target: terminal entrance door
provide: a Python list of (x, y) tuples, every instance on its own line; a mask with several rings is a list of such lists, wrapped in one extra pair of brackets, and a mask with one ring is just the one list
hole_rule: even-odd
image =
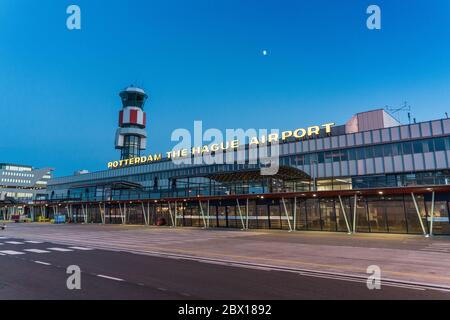
[(220, 205), (217, 208), (217, 221), (218, 227), (222, 227), (223, 228), (228, 227), (227, 218), (227, 213), (226, 206)]
[[(450, 235), (450, 228), (449, 211), (450, 205), (449, 201), (435, 201), (435, 207), (433, 221), (433, 234), (440, 235)], [(431, 222), (431, 203), (427, 203), (427, 208), (429, 211), (428, 215), (428, 219), (429, 225)]]
[[(282, 212), (279, 203), (272, 203), (268, 204), (268, 211), (269, 219), (268, 223), (270, 229), (281, 229), (281, 221), (282, 215), (281, 217)], [(284, 216), (284, 212), (283, 210), (283, 214)]]
[(240, 217), (235, 206), (226, 206), (226, 212), (228, 224), (229, 229), (230, 228), (242, 228), (242, 223), (241, 225)]

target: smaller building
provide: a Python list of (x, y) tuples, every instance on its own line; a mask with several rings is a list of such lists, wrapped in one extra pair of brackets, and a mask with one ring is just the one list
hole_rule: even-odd
[(14, 164), (0, 163), (0, 217), (3, 219), (9, 219), (13, 215), (21, 214), (25, 213), (25, 206), (35, 200), (45, 199), (47, 194), (47, 186), (48, 182), (52, 177), (52, 173), (53, 169), (49, 168), (44, 168), (38, 169), (31, 166)]

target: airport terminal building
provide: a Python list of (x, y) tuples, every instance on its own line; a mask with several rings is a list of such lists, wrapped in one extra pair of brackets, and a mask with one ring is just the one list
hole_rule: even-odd
[[(36, 201), (31, 209), (49, 215), (63, 213), (73, 222), (117, 223), (170, 225), (174, 227), (191, 226), (214, 228), (309, 230), (322, 231), (421, 234), (450, 234), (449, 210), (450, 192), (450, 119), (441, 119), (403, 125), (382, 109), (359, 113), (342, 125), (328, 125), (327, 130), (298, 130), (279, 140), (279, 169), (274, 175), (261, 175), (262, 163), (178, 164), (166, 157), (143, 156), (146, 141), (144, 104), (147, 97), (143, 90), (130, 87), (121, 93), (123, 108), (119, 116), (119, 127), (116, 137), (116, 148), (121, 150), (122, 162), (110, 162), (108, 170), (52, 179), (48, 184), (48, 198), (44, 201)], [(249, 150), (248, 144), (239, 146), (234, 152)]]

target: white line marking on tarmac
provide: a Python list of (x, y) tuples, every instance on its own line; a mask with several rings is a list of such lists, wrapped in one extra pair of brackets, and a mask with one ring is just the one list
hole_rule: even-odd
[[(343, 277), (335, 276), (318, 275), (316, 274), (299, 273), (299, 275), (309, 277), (313, 277), (317, 278), (334, 280), (352, 282), (361, 283), (365, 283), (368, 281), (361, 279), (348, 279)], [(394, 284), (390, 283), (381, 282), (381, 286), (396, 287), (406, 289), (410, 289), (415, 290), (424, 291), (427, 289), (411, 285)]]
[(2, 253), (8, 255), (21, 255), (26, 253), (10, 250), (6, 250), (4, 251), (0, 251), (0, 253)]
[(35, 263), (43, 265), (50, 266), (51, 264), (46, 262), (38, 261), (34, 261)]
[(12, 241), (7, 241), (4, 243), (16, 245), (20, 245), (24, 244), (24, 242)]
[(38, 249), (24, 249), (24, 251), (25, 251), (33, 253), (49, 253), (50, 251)]
[(93, 248), (79, 247), (75, 246), (74, 247), (70, 247), (68, 248), (78, 250), (85, 251), (89, 251), (94, 250)]
[(381, 281), (381, 285), (393, 287), (395, 287), (407, 289), (417, 290), (422, 291), (426, 291), (426, 289), (424, 288), (419, 287), (415, 286), (403, 285), (398, 284), (394, 284), (388, 283), (390, 284), (386, 284), (382, 282)]
[(103, 278), (116, 281), (125, 281), (125, 280), (118, 278), (108, 276), (99, 274), (96, 276)]
[(60, 248), (54, 247), (56, 248), (46, 248), (49, 250), (61, 252), (69, 252), (73, 251), (72, 249)]
[(30, 241), (25, 241), (26, 243), (35, 244), (40, 244), (45, 243), (40, 241), (28, 240)]

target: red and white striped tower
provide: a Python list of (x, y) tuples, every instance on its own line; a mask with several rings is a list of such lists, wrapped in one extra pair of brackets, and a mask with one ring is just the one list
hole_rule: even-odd
[(116, 132), (115, 148), (121, 150), (121, 159), (123, 160), (141, 156), (141, 151), (146, 149), (147, 134), (145, 129), (146, 127), (146, 114), (144, 111), (144, 106), (148, 97), (143, 89), (131, 86), (121, 92), (120, 96), (122, 100), (123, 108), (119, 113), (119, 127)]

